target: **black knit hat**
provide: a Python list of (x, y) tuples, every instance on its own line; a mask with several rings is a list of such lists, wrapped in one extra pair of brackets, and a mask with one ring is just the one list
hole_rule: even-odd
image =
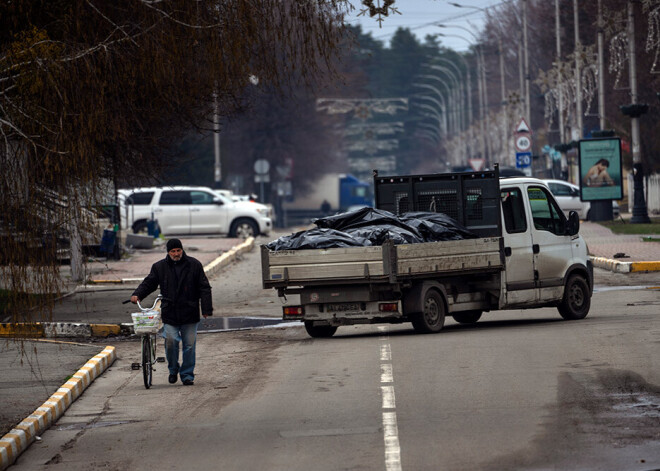
[(175, 239), (169, 239), (166, 245), (168, 253), (170, 250), (177, 248), (183, 249), (181, 241), (179, 239), (173, 238)]

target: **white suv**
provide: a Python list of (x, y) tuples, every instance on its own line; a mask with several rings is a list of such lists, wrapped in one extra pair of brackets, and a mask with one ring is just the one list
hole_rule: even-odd
[(149, 221), (153, 219), (157, 221), (159, 232), (165, 235), (206, 234), (226, 234), (231, 237), (240, 237), (244, 238), (261, 234), (268, 235), (272, 228), (271, 209), (264, 205), (249, 201), (233, 201), (219, 192), (207, 187), (174, 186), (172, 187), (155, 187), (118, 190), (122, 225), (126, 228), (131, 227), (134, 233), (146, 233)]

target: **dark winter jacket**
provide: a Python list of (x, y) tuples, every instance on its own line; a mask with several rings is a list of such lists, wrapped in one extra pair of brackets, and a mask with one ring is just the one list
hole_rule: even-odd
[[(142, 300), (154, 291), (160, 286), (160, 290), (163, 297), (161, 308), (162, 319), (165, 324), (178, 325), (200, 322), (200, 299), (202, 313), (211, 317), (213, 311), (211, 291), (211, 287), (201, 264), (197, 259), (187, 256), (184, 252), (180, 262), (174, 262), (168, 255), (163, 259), (153, 264), (149, 274), (132, 294)], [(182, 264), (176, 272), (175, 264)]]

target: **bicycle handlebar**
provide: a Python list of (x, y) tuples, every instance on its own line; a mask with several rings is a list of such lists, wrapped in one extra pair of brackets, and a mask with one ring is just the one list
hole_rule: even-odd
[[(139, 300), (137, 302), (137, 306), (143, 311), (149, 311), (154, 309), (159, 301), (163, 300), (165, 298), (160, 293), (155, 299), (153, 305), (149, 308), (142, 307)], [(121, 302), (124, 304), (131, 302), (131, 300), (129, 299)]]

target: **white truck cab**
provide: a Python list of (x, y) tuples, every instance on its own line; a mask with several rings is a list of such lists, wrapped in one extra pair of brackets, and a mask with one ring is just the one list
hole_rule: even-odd
[(577, 215), (571, 220), (566, 218), (553, 197), (546, 183), (535, 178), (509, 178), (500, 180), (500, 186), (502, 210), (502, 233), (504, 244), (505, 265), (503, 291), (500, 301), (501, 308), (525, 307), (554, 301), (561, 298), (568, 278), (575, 272), (582, 274), (590, 295), (592, 284), (592, 277), (586, 243), (577, 231)]
[(136, 233), (143, 233), (147, 231), (149, 221), (155, 219), (160, 232), (165, 235), (210, 234), (226, 234), (232, 237), (245, 237), (269, 234), (272, 228), (271, 208), (253, 201), (234, 201), (219, 192), (207, 187), (187, 186), (174, 186), (170, 187), (150, 187), (118, 190), (122, 223), (122, 227), (131, 228)]

